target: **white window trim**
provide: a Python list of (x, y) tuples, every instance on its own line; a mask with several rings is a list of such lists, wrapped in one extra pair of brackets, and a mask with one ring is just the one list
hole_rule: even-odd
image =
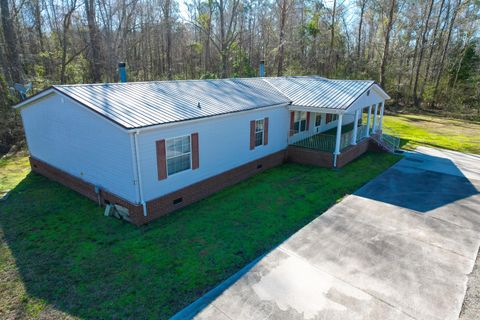
[[(308, 127), (307, 120), (307, 111), (293, 111), (295, 112), (294, 117), (294, 129), (295, 127), (295, 123), (297, 122), (299, 123), (298, 127), (298, 131), (293, 134), (298, 134), (303, 132), (307, 132), (308, 131), (307, 128)], [(305, 130), (302, 131), (301, 128), (301, 122), (304, 120), (305, 120)], [(298, 121), (295, 121), (295, 115), (298, 113), (300, 113), (300, 116)], [(305, 119), (303, 119), (302, 118), (302, 114), (305, 114)]]
[[(322, 125), (322, 121), (324, 117), (324, 114), (320, 113), (316, 113), (315, 116), (314, 120), (314, 124), (315, 128), (320, 128)], [(320, 124), (318, 125), (316, 125), (316, 118), (319, 114), (321, 118), (320, 120)]]
[[(255, 124), (254, 141), (254, 148), (255, 150), (258, 146), (259, 147), (265, 146), (265, 118), (261, 118), (259, 119), (255, 119)], [(260, 145), (256, 145), (256, 136), (257, 132), (256, 130), (258, 121), (263, 121), (263, 129), (261, 130), (262, 134), (262, 142)]]
[[(186, 134), (188, 135), (176, 136), (168, 138), (165, 139), (165, 159), (166, 173), (167, 177), (179, 174), (190, 171), (192, 171), (192, 141), (191, 134)], [(167, 141), (170, 140), (174, 139), (185, 138), (185, 137), (189, 137), (190, 145), (190, 152), (188, 153), (190, 157), (190, 167), (187, 169), (170, 174), (169, 175), (168, 164), (168, 160), (176, 157), (180, 157), (182, 155), (168, 158), (168, 154)]]

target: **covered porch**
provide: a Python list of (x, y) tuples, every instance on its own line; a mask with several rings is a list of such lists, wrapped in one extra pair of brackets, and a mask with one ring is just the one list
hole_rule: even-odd
[[(291, 152), (302, 153), (302, 157), (309, 155), (316, 157), (320, 157), (326, 161), (320, 161), (322, 166), (331, 166), (335, 167), (342, 166), (365, 152), (368, 148), (372, 136), (381, 136), (382, 130), (382, 123), (384, 111), (384, 101), (365, 106), (360, 105), (355, 108), (350, 108), (346, 110), (322, 110), (322, 108), (315, 108), (318, 110), (313, 111), (309, 108), (292, 105), (290, 110), (291, 114), (290, 125), (291, 129), (289, 134), (288, 141)], [(351, 159), (346, 160), (345, 157), (347, 153)], [(304, 150), (298, 150), (299, 148), (308, 149), (309, 153)], [(318, 153), (313, 155), (312, 152)]]

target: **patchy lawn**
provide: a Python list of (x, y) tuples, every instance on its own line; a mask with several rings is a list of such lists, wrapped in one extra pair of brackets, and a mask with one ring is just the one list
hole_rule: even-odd
[(40, 318), (165, 319), (171, 316), (255, 258), (270, 249), (323, 212), (347, 194), (352, 192), (399, 160), (397, 156), (389, 154), (369, 153), (339, 171), (292, 164), (287, 164), (269, 170), (155, 222), (139, 228), (103, 215), (103, 210), (93, 202), (66, 188), (39, 175), (28, 173), (26, 157), (4, 160), (0, 166), (0, 185), (2, 189), (14, 188), (9, 198), (0, 204), (0, 319)]
[(420, 145), (448, 149), (463, 152), (480, 154), (480, 123), (472, 122), (464, 120), (454, 120), (436, 117), (421, 115), (385, 115), (383, 121), (383, 126), (384, 132), (393, 134), (401, 138), (401, 147), (408, 150), (414, 149)]

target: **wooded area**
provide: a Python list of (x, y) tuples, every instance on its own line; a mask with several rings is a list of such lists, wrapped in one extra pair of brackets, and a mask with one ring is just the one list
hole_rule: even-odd
[(186, 0), (16, 0), (0, 0), (0, 155), (22, 139), (19, 116), (9, 107), (18, 100), (18, 95), (10, 89), (16, 83), (33, 83), (33, 94), (53, 84), (105, 82), (118, 82), (117, 63), (126, 61), (129, 81), (239, 77), (257, 77), (260, 60), (265, 60), (267, 76), (316, 74), (332, 78), (359, 79), (373, 79), (379, 82), (394, 99), (390, 104), (424, 112), (431, 111), (473, 119), (480, 118), (480, 49), (479, 38), (480, 0)]

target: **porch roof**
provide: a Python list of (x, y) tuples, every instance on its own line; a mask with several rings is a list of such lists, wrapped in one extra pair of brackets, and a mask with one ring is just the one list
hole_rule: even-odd
[(308, 108), (312, 110), (319, 109), (329, 110), (333, 113), (343, 113), (364, 93), (371, 88), (374, 87), (378, 93), (386, 99), (390, 97), (372, 80), (333, 80), (324, 78), (317, 76), (309, 76), (305, 77), (286, 77), (264, 78), (292, 101), (292, 109), (296, 106)]

